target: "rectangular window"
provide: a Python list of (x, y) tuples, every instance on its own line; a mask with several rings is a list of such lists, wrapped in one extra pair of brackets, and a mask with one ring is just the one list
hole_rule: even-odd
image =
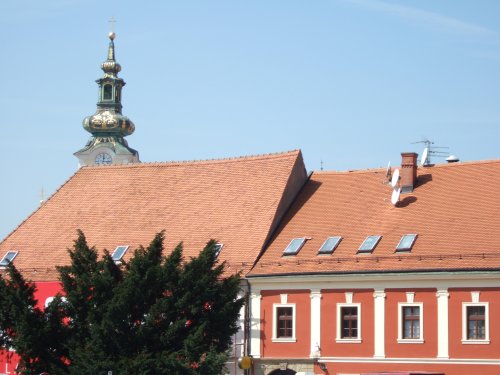
[(467, 306), (467, 340), (485, 340), (486, 336), (485, 323), (485, 306)]
[(417, 234), (405, 234), (400, 240), (396, 248), (397, 253), (398, 252), (407, 251), (411, 251), (412, 248), (417, 237)]
[(342, 322), (341, 339), (353, 339), (358, 337), (358, 316), (357, 307), (341, 307), (341, 318)]
[(462, 312), (463, 316), (462, 337), (462, 343), (467, 344), (490, 344), (489, 331), (489, 307), (488, 303), (483, 303), (477, 302), (475, 303), (464, 303)]
[(16, 251), (8, 251), (5, 256), (1, 259), (0, 263), (0, 267), (4, 267), (8, 266), (8, 264), (12, 262), (17, 255), (19, 253)]
[(126, 252), (129, 247), (130, 246), (117, 246), (112, 255), (112, 259), (116, 262), (122, 261), (121, 260), (122, 258)]
[(367, 236), (358, 250), (358, 253), (372, 253), (379, 242), (382, 236), (377, 235)]
[(337, 304), (337, 334), (336, 341), (340, 343), (361, 343), (361, 326), (360, 322), (361, 312), (361, 307), (359, 303), (347, 303), (343, 304)]
[(340, 236), (331, 236), (333, 237), (328, 237), (319, 250), (319, 254), (330, 254), (334, 252), (334, 251), (337, 247), (342, 239), (342, 237)]
[(300, 250), (304, 244), (307, 239), (306, 237), (301, 237), (303, 238), (294, 238), (289, 244), (284, 251), (284, 255), (296, 255)]
[(293, 311), (292, 307), (277, 307), (277, 316), (278, 322), (277, 333), (276, 338), (293, 338)]
[(295, 304), (274, 304), (273, 307), (274, 311), (273, 324), (273, 336), (272, 341), (277, 342), (292, 342), (296, 341), (295, 334), (295, 325), (296, 321)]
[(403, 328), (402, 326), (403, 332), (403, 339), (420, 339), (420, 306), (404, 306), (403, 309)]
[(398, 303), (398, 343), (422, 344), (424, 343), (424, 339), (423, 303), (419, 302), (406, 303)]

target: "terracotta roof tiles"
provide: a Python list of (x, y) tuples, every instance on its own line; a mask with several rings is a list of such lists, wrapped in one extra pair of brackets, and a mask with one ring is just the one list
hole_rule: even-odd
[[(387, 183), (384, 169), (344, 172), (315, 172), (310, 179), (285, 217), (267, 249), (249, 276), (302, 273), (324, 273), (410, 271), (468, 269), (500, 269), (500, 170), (500, 160), (493, 161), (447, 164), (418, 168), (418, 178), (413, 193), (403, 194), (397, 206), (393, 206), (390, 200), (392, 189)], [(318, 250), (328, 236), (341, 235), (343, 239), (332, 255), (318, 255)], [(290, 240), (299, 237), (310, 237), (298, 254), (293, 256), (284, 256), (283, 252)], [(370, 235), (381, 235), (382, 239), (372, 253), (358, 254), (358, 249), (365, 238)], [(410, 252), (394, 252), (403, 235), (414, 233), (419, 234)]]
[[(217, 160), (163, 163), (132, 164), (124, 166), (84, 167), (73, 176), (46, 202), (0, 243), (0, 256), (10, 249), (20, 251), (14, 263), (33, 280), (55, 280), (54, 266), (68, 263), (67, 248), (71, 247), (76, 236), (76, 230), (81, 229), (85, 234), (90, 245), (95, 245), (100, 250), (105, 248), (112, 251), (119, 245), (129, 245), (131, 250), (141, 245), (147, 246), (157, 232), (166, 231), (165, 249), (171, 251), (180, 241), (184, 243), (186, 257), (196, 255), (212, 237), (225, 245), (219, 257), (228, 263), (231, 272), (247, 271), (258, 256), (272, 228), (285, 208), (287, 191), (296, 192), (307, 178), (300, 151), (292, 151), (286, 153)], [(292, 187), (291, 177), (294, 173), (303, 182)], [(133, 252), (128, 251), (125, 260)]]

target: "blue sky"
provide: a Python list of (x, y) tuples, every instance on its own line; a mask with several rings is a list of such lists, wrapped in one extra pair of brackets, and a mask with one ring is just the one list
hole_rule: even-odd
[(73, 153), (85, 145), (88, 135), (81, 126), (82, 118), (94, 113), (98, 94), (95, 80), (101, 77), (100, 63), (105, 60), (110, 17), (115, 18), (117, 60), (122, 66), (121, 76), (127, 83), (123, 93), (123, 113), (134, 121), (137, 131), (128, 138), (130, 146), (138, 150), (143, 162), (218, 158), (302, 149), (308, 170), (324, 168), (337, 170), (360, 169), (400, 164), (400, 151), (422, 152), (424, 145), (412, 143), (427, 138), (467, 161), (499, 158), (500, 129), (500, 2), (495, 0), (325, 0), (183, 1), (5, 0), (0, 1), (0, 38), (2, 49), (0, 62), (1, 148), (0, 235), (2, 239), (38, 206), (41, 188), (48, 197), (78, 169)]

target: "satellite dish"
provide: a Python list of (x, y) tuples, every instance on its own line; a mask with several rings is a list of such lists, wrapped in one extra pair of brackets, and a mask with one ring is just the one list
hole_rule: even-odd
[(395, 170), (392, 176), (391, 182), (391, 186), (394, 188), (396, 187), (399, 181), (399, 169), (395, 169)]
[(427, 164), (429, 149), (430, 148), (426, 147), (423, 152), (422, 155), (420, 166), (425, 166)]
[(391, 170), (391, 163), (389, 160), (386, 171), (386, 176), (387, 180), (390, 180), (392, 175)]
[(398, 187), (393, 190), (391, 198), (391, 203), (394, 205), (396, 205), (399, 200), (401, 192), (401, 188)]

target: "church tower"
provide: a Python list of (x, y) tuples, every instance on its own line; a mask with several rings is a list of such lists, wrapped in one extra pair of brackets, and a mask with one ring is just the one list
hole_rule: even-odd
[(109, 36), (110, 41), (108, 51), (107, 60), (102, 63), (101, 67), (104, 72), (104, 76), (96, 81), (99, 87), (99, 96), (95, 115), (87, 116), (83, 121), (83, 128), (92, 134), (85, 147), (73, 154), (79, 159), (80, 166), (115, 164), (124, 164), (140, 162), (138, 152), (128, 146), (127, 142), (124, 138), (134, 132), (135, 127), (132, 121), (127, 117), (122, 115), (121, 93), (122, 89), (125, 84), (124, 80), (118, 77), (118, 74), (121, 70), (121, 66), (116, 62), (114, 45), (115, 33), (111, 32)]

